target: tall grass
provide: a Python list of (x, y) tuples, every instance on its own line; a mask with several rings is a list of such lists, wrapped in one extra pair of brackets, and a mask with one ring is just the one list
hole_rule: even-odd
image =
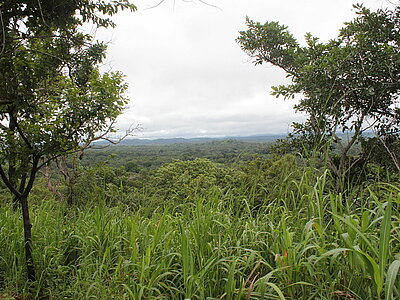
[[(398, 274), (400, 266), (400, 244), (399, 191), (395, 186), (384, 185), (372, 186), (357, 206), (339, 194), (330, 193), (327, 188), (327, 172), (313, 181), (307, 171), (298, 180), (286, 179), (291, 185), (290, 190), (282, 186), (272, 199), (252, 209), (251, 199), (237, 199), (231, 194), (211, 189), (208, 196), (197, 197), (194, 202), (155, 211), (149, 216), (147, 207), (134, 211), (122, 205), (111, 207), (105, 205), (102, 193), (95, 194), (91, 206), (70, 208), (54, 201), (41, 202), (33, 207), (33, 235), (36, 267), (39, 275), (34, 297), (49, 299), (388, 299), (400, 298), (400, 282)], [(21, 218), (9, 206), (3, 205), (0, 210), (0, 298), (27, 296), (29, 290), (25, 279)]]

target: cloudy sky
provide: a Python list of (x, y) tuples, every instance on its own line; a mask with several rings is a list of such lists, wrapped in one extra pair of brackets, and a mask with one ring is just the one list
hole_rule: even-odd
[[(123, 130), (132, 124), (141, 124), (142, 130), (135, 135), (140, 138), (193, 137), (206, 136), (236, 136), (286, 133), (290, 131), (290, 123), (305, 118), (292, 110), (293, 102), (275, 98), (270, 95), (270, 86), (286, 83), (285, 74), (277, 68), (268, 65), (254, 66), (235, 41), (239, 31), (246, 29), (245, 17), (261, 22), (276, 21), (286, 25), (298, 40), (302, 43), (305, 32), (309, 32), (325, 41), (335, 37), (343, 23), (355, 17), (352, 6), (357, 0), (206, 0), (218, 8), (205, 5), (197, 0), (166, 0), (158, 6), (153, 8), (160, 0), (133, 1), (138, 7), (138, 11), (131, 13), (121, 13), (114, 17), (118, 28), (99, 31), (95, 33), (97, 38), (109, 43), (107, 62), (103, 67), (104, 71), (119, 70), (123, 72), (129, 85), (128, 95), (131, 100), (130, 108), (119, 118), (117, 127)], [(372, 9), (389, 6), (388, 0), (357, 1)]]

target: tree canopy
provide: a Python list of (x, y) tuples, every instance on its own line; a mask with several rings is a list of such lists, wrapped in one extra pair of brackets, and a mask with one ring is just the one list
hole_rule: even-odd
[[(301, 99), (295, 106), (295, 110), (306, 113), (309, 117), (305, 124), (294, 124), (295, 132), (308, 134), (315, 143), (321, 145), (330, 140), (337, 144), (341, 153), (340, 165), (330, 164), (336, 175), (343, 175), (345, 161), (349, 150), (359, 139), (364, 131), (372, 130), (379, 136), (391, 134), (398, 135), (400, 131), (400, 50), (399, 46), (400, 36), (400, 9), (372, 11), (360, 5), (356, 5), (357, 15), (354, 20), (345, 24), (337, 38), (324, 43), (309, 33), (305, 35), (306, 43), (303, 47), (288, 30), (287, 27), (276, 22), (268, 22), (264, 24), (247, 19), (248, 30), (240, 32), (237, 42), (248, 55), (253, 58), (255, 64), (270, 63), (284, 70), (292, 81), (290, 84), (271, 88), (274, 95), (290, 98), (300, 95)], [(336, 134), (340, 131), (350, 136), (345, 142)]]
[(80, 26), (85, 22), (90, 21), (97, 25), (106, 27), (116, 25), (108, 18), (100, 15), (111, 16), (120, 9), (136, 9), (125, 0), (108, 3), (92, 1), (4, 1), (0, 7), (1, 20), (0, 37), (0, 158), (2, 162), (7, 161), (10, 169), (7, 176), (1, 166), (0, 173), (7, 185), (16, 195), (21, 194), (20, 190), (24, 190), (24, 180), (20, 182), (21, 186), (16, 185), (17, 179), (22, 179), (27, 170), (39, 167), (39, 159), (45, 158), (43, 163), (69, 151), (73, 151), (79, 144), (91, 139), (99, 131), (108, 130), (115, 119), (122, 111), (128, 100), (123, 96), (127, 86), (123, 81), (123, 76), (120, 72), (100, 74), (98, 64), (104, 59), (106, 47), (104, 43), (94, 42), (92, 36), (81, 33)]
[(0, 5), (0, 176), (17, 201), (22, 204), (28, 272), (28, 278), (35, 279), (30, 246), (31, 239), (29, 214), (27, 198), (31, 190), (38, 170), (48, 162), (59, 156), (76, 150), (80, 144), (90, 142), (97, 133), (113, 130), (113, 125), (117, 116), (122, 112), (128, 100), (124, 95), (127, 86), (123, 80), (123, 75), (118, 72), (102, 74), (99, 70), (99, 65), (105, 57), (106, 44), (94, 41), (91, 35), (83, 33), (81, 25), (88, 22), (101, 27), (115, 26), (110, 17), (120, 10), (128, 9), (133, 11), (137, 8), (126, 0), (109, 1), (82, 0), (78, 1), (46, 0), (33, 1), (29, 0), (14, 1), (5, 0)]

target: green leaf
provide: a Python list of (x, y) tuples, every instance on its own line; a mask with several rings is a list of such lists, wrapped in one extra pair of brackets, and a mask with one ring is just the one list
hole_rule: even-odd
[(385, 288), (385, 293), (386, 297), (385, 298), (386, 300), (390, 300), (394, 299), (393, 296), (394, 284), (395, 286), (396, 279), (398, 275), (400, 267), (400, 260), (396, 260), (392, 262), (392, 263), (389, 267), (386, 277)]
[(386, 267), (386, 266), (388, 259), (389, 252), (390, 234), (391, 230), (392, 212), (392, 197), (390, 194), (385, 210), (384, 217), (382, 221), (380, 232), (379, 249), (379, 262), (381, 270), (381, 278), (383, 278)]

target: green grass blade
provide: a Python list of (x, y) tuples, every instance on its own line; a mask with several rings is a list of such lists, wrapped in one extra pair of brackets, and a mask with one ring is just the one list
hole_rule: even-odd
[(385, 300), (390, 300), (394, 299), (393, 297), (393, 293), (394, 285), (396, 281), (397, 276), (399, 272), (400, 266), (400, 260), (395, 260), (389, 267), (386, 278), (385, 287)]
[(265, 284), (271, 287), (275, 290), (279, 297), (279, 299), (284, 300), (286, 299), (283, 294), (280, 288), (275, 284), (271, 282), (265, 282)]
[(133, 292), (127, 284), (122, 284), (122, 287), (125, 289), (129, 296), (129, 299), (135, 299), (134, 293)]
[(359, 249), (355, 249), (359, 247), (355, 247), (352, 251), (361, 257), (365, 263), (368, 268), (371, 277), (373, 278), (377, 288), (377, 292), (378, 296), (380, 295), (383, 287), (383, 277), (381, 277), (380, 268), (379, 266), (371, 256), (364, 252)]
[(392, 213), (392, 198), (390, 195), (386, 206), (380, 232), (379, 249), (379, 263), (381, 274), (381, 278), (384, 278), (384, 274), (385, 272), (388, 259), (389, 249), (390, 233), (391, 229)]
[(365, 243), (369, 248), (369, 250), (375, 254), (377, 256), (378, 256), (378, 252), (376, 248), (377, 247), (374, 247), (366, 235), (362, 232), (361, 232), (359, 228), (358, 228), (351, 222), (347, 219), (341, 216), (335, 215), (336, 217), (346, 224), (353, 230), (358, 233), (359, 237), (363, 239)]

